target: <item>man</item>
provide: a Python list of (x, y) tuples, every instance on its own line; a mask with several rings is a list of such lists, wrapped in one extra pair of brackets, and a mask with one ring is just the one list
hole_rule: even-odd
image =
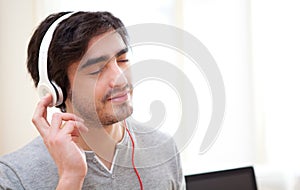
[[(0, 189), (156, 189), (185, 189), (179, 154), (172, 138), (156, 130), (130, 122), (127, 118), (133, 113), (131, 101), (132, 91), (128, 53), (128, 36), (123, 24), (119, 19), (107, 12), (78, 12), (67, 15), (64, 12), (48, 16), (35, 31), (29, 43), (28, 50), (27, 68), (40, 92), (44, 97), (38, 102), (32, 121), (41, 135), (24, 147), (17, 151), (4, 156), (0, 160)], [(63, 112), (53, 114), (51, 122), (47, 122), (47, 106), (57, 106)], [(46, 77), (55, 87), (55, 94), (44, 90), (42, 82)], [(46, 37), (50, 28), (54, 28), (47, 46), (43, 51)], [(46, 57), (43, 64), (43, 55), (46, 51)], [(42, 73), (45, 66), (46, 72)]]

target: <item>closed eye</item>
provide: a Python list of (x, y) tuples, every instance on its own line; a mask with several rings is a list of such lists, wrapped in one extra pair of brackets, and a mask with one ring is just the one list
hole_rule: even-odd
[(125, 62), (129, 62), (129, 60), (127, 59), (121, 59), (123, 60), (119, 60), (117, 61), (122, 63)]
[(104, 67), (102, 67), (94, 71), (89, 73), (89, 75), (96, 75), (100, 73), (104, 70)]

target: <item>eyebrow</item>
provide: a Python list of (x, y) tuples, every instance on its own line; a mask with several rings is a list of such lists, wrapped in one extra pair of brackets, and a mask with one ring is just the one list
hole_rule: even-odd
[(128, 51), (128, 47), (124, 47), (126, 48), (120, 50), (116, 55), (116, 57), (118, 57), (122, 55), (123, 54), (127, 53)]
[[(106, 61), (110, 58), (109, 57), (108, 55), (104, 55), (96, 58), (93, 58), (88, 60), (83, 64), (80, 66), (80, 70), (81, 70), (92, 65), (102, 62)], [(114, 55), (117, 57), (123, 54), (128, 52), (128, 47), (127, 47), (123, 49), (122, 49), (117, 53)]]

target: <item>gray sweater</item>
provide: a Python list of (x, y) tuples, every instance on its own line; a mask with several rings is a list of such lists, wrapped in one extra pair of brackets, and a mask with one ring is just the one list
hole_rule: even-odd
[[(135, 142), (135, 163), (141, 178), (145, 190), (170, 190), (185, 189), (185, 183), (180, 161), (180, 157), (175, 144), (172, 138), (158, 131), (143, 127), (137, 127), (132, 124), (128, 124), (130, 130)], [(54, 162), (50, 156), (45, 146), (41, 137), (38, 137), (24, 147), (17, 151), (1, 157), (0, 160), (0, 189), (26, 190), (40, 190), (55, 189), (58, 183), (58, 177), (57, 168)], [(112, 190), (131, 190), (140, 189), (139, 181), (132, 167), (131, 158), (131, 140), (126, 132), (121, 143), (117, 144), (112, 170), (108, 171), (93, 152), (85, 152), (88, 168), (88, 172), (83, 185), (83, 189)]]

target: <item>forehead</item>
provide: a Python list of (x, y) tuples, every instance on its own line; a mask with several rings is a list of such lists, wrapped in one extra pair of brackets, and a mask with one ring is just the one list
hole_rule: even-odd
[(94, 37), (89, 41), (87, 50), (85, 54), (82, 59), (83, 60), (85, 60), (89, 58), (93, 58), (94, 56), (105, 55), (109, 55), (113, 54), (117, 52), (121, 49), (124, 49), (126, 46), (121, 36), (118, 32), (114, 30), (111, 30), (107, 32)]

